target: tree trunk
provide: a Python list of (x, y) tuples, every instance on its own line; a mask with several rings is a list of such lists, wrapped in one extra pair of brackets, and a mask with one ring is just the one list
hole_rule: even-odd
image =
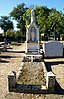
[(4, 30), (4, 50), (6, 51), (7, 50), (6, 47), (6, 32)]
[(57, 36), (55, 32), (54, 37), (55, 35), (55, 41), (57, 41)]
[(58, 41), (60, 41), (60, 33), (58, 36)]

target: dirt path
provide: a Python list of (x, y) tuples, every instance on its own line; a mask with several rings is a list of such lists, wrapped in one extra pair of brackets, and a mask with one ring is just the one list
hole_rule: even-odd
[(21, 53), (16, 53), (20, 51), (25, 51), (25, 44), (21, 44), (21, 46), (11, 46), (12, 49), (8, 49), (8, 52), (2, 52), (0, 55), (0, 99), (44, 99), (44, 95), (41, 95), (37, 94), (39, 95), (35, 94), (36, 95), (32, 94), (27, 94), (21, 93), (9, 92), (8, 89), (7, 85), (8, 87), (7, 82), (8, 84), (7, 77), (8, 73), (13, 70), (17, 72), (18, 69), (23, 58), (23, 55), (25, 54)]
[[(8, 92), (7, 83), (7, 76), (10, 71), (12, 71), (12, 70), (17, 72), (18, 69), (22, 60), (23, 54), (24, 53), (20, 53), (6, 52), (2, 52), (0, 55), (0, 99), (5, 99), (6, 95), (10, 92)], [(24, 48), (25, 50), (25, 45), (21, 44), (21, 46), (12, 46), (13, 49), (8, 49), (8, 51), (12, 51), (15, 50), (13, 51), (19, 50), (17, 51), (22, 50), (22, 52)]]

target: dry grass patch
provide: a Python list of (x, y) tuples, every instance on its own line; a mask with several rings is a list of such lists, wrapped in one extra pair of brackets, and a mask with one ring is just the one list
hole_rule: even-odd
[(19, 82), (18, 83), (30, 85), (45, 85), (45, 80), (44, 76), (43, 67), (41, 63), (39, 62), (26, 62), (22, 70), (21, 77), (20, 75)]

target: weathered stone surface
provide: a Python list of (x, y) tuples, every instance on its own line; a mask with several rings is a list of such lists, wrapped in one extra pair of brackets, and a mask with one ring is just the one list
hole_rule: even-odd
[(55, 76), (52, 72), (48, 72), (47, 74), (47, 78), (46, 85), (49, 91), (53, 91), (54, 93), (55, 89)]
[(54, 41), (54, 43), (52, 40), (51, 42), (47, 42), (43, 43), (43, 49), (45, 58), (46, 57), (62, 57), (63, 55), (63, 44), (59, 42)]
[(8, 87), (10, 91), (12, 89), (10, 88), (15, 88), (16, 86), (16, 73), (14, 71), (10, 71), (12, 72), (9, 72), (8, 77)]
[(39, 28), (36, 24), (35, 15), (35, 13), (33, 9), (31, 12), (31, 21), (30, 25), (27, 26), (26, 39), (26, 53), (29, 52), (35, 52), (33, 51), (38, 52), (39, 52), (40, 48), (39, 35)]
[(32, 90), (40, 90), (41, 88), (41, 86), (32, 86)]
[(44, 76), (46, 80), (47, 74), (47, 70), (46, 66), (44, 62), (40, 62), (42, 63), (44, 75)]

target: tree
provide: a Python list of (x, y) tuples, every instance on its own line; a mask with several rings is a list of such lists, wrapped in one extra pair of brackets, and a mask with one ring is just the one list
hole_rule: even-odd
[(15, 19), (17, 22), (17, 28), (19, 28), (22, 33), (22, 35), (25, 35), (26, 32), (25, 21), (23, 18), (23, 14), (25, 13), (27, 8), (26, 8), (24, 3), (17, 5), (17, 7), (14, 7), (10, 14), (11, 18), (12, 16), (14, 20)]
[(23, 19), (24, 19), (26, 23), (26, 28), (28, 24), (29, 26), (31, 19), (31, 12), (32, 8), (30, 6), (30, 9), (29, 7), (23, 15)]
[[(36, 22), (36, 24), (38, 24), (40, 28), (40, 34), (43, 34), (44, 32), (45, 38), (48, 38), (50, 35), (51, 34), (53, 33), (55, 36), (55, 40), (56, 40), (58, 36), (58, 40), (60, 40), (60, 35), (63, 31), (63, 34), (64, 32), (63, 28), (64, 30), (64, 14), (59, 11), (58, 11), (54, 8), (52, 8), (50, 9), (44, 6), (37, 6), (35, 7), (34, 7)], [(19, 5), (18, 4), (16, 8), (15, 6), (14, 8), (10, 14), (10, 16), (14, 18), (18, 23), (17, 22), (17, 26), (20, 30), (20, 32), (23, 33), (21, 34), (25, 36), (26, 30), (26, 26), (30, 24), (31, 16), (31, 9), (33, 8), (29, 7), (31, 8), (26, 8), (24, 3), (23, 3)]]
[(1, 16), (0, 22), (0, 26), (1, 28), (4, 32), (4, 47), (6, 51), (6, 31), (12, 29), (13, 29), (13, 23), (10, 18), (11, 17), (5, 16)]
[(54, 8), (50, 9), (46, 7), (42, 6), (38, 6), (40, 7), (35, 7), (36, 18), (37, 22), (40, 27), (40, 32), (41, 34), (44, 33), (46, 37), (46, 39), (48, 35), (48, 38), (53, 31), (53, 35), (55, 35), (55, 40), (57, 40), (57, 36), (59, 41), (60, 39), (60, 34), (64, 32), (64, 28), (63, 30), (64, 26), (64, 14), (62, 12), (58, 11), (55, 9)]
[(49, 15), (50, 9), (49, 9), (45, 6), (37, 6), (39, 7), (35, 7), (35, 10), (37, 23), (40, 27), (40, 34), (45, 33), (43, 32), (47, 33), (48, 31), (47, 23), (47, 19)]
[(63, 13), (60, 12), (55, 9), (51, 9), (51, 11), (48, 17), (47, 22), (49, 25), (48, 24), (50, 32), (50, 33), (53, 32), (55, 36), (55, 40), (57, 40), (57, 36), (59, 41), (60, 39), (60, 35), (63, 31), (64, 32), (63, 30), (64, 26), (64, 17)]
[(7, 30), (6, 34), (7, 36), (12, 37), (12, 36), (15, 37), (15, 35), (16, 31), (12, 30)]
[[(34, 8), (35, 12), (36, 22), (40, 27), (40, 34), (41, 34), (45, 33), (44, 34), (46, 41), (48, 37), (53, 33), (54, 36), (55, 34), (55, 40), (57, 40), (57, 36), (59, 41), (60, 39), (60, 34), (64, 33), (64, 14), (62, 12), (58, 11), (54, 8), (52, 8), (50, 9), (44, 6), (38, 6)], [(31, 10), (31, 8), (27, 9), (24, 15), (23, 16), (23, 17), (26, 22), (26, 26), (30, 24)]]

